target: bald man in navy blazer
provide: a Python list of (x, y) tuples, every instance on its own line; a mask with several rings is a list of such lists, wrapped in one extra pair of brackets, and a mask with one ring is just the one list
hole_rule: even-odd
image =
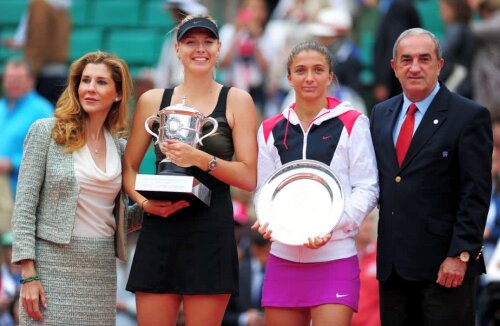
[[(380, 188), (380, 216), (378, 230), (377, 277), (380, 283), (380, 312), (382, 325), (475, 325), (475, 298), (478, 275), (485, 272), (485, 265), (481, 254), (483, 233), (490, 200), (492, 137), (490, 117), (487, 109), (469, 100), (451, 92), (438, 79), (443, 63), (439, 43), (433, 34), (420, 28), (404, 31), (395, 43), (391, 65), (403, 89), (403, 93), (374, 106), (370, 117), (372, 137), (378, 164)], [(411, 138), (407, 152), (396, 150), (400, 131), (409, 127), (413, 129), (409, 134)], [(414, 103), (417, 109), (413, 116), (408, 109)]]

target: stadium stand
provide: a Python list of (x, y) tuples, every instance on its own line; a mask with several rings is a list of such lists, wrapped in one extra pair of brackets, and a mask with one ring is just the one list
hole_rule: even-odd
[[(70, 60), (74, 60), (89, 51), (102, 50), (114, 53), (128, 61), (132, 74), (140, 72), (142, 68), (154, 66), (159, 56), (164, 37), (174, 26), (174, 21), (168, 12), (163, 9), (164, 1), (160, 0), (73, 0), (73, 5), (71, 9), (72, 21), (72, 30), (70, 46)], [(17, 26), (28, 4), (29, 0), (0, 0), (0, 41), (10, 38), (15, 34)], [(0, 74), (6, 59), (23, 54), (20, 50), (12, 51), (1, 45), (0, 50)]]

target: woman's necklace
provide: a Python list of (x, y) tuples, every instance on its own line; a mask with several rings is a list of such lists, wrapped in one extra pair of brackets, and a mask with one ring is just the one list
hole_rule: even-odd
[(89, 142), (89, 146), (92, 152), (98, 156), (100, 155), (100, 151), (99, 147), (91, 145), (90, 144)]
[(95, 155), (99, 156), (101, 153), (101, 141), (99, 140), (91, 140), (89, 136), (89, 140), (87, 143), (88, 146)]

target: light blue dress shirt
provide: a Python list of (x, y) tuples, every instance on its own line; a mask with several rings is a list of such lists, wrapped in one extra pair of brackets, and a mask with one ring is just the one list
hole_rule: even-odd
[(24, 140), (33, 122), (39, 119), (52, 116), (54, 109), (52, 104), (33, 90), (17, 100), (12, 108), (8, 108), (8, 100), (5, 98), (0, 99), (0, 159), (6, 159), (10, 161), (12, 166), (12, 170), (10, 174), (10, 179), (12, 188), (12, 192), (15, 196), (17, 182), (23, 151), (23, 146)]
[[(418, 102), (413, 102), (417, 105), (417, 110), (414, 115), (415, 119), (413, 134), (415, 133), (427, 110), (440, 88), (440, 84), (438, 82), (435, 87), (431, 93), (423, 100)], [(401, 110), (393, 132), (393, 141), (394, 145), (395, 145), (402, 125), (406, 116), (409, 107), (412, 102), (403, 94), (403, 99), (404, 97), (402, 108)]]

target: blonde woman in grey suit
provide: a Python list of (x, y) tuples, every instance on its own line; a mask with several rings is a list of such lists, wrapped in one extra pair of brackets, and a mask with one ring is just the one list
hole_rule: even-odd
[(131, 92), (131, 80), (126, 63), (117, 57), (101, 52), (94, 52), (85, 55), (72, 64), (68, 78), (68, 85), (57, 104), (54, 118), (39, 120), (33, 124), (25, 142), (13, 219), (13, 262), (20, 264), (22, 269), (20, 325), (114, 325), (116, 306), (116, 267), (115, 256), (126, 260), (125, 241), (127, 226), (126, 215), (135, 220), (128, 226), (133, 227), (143, 213), (136, 206), (127, 213), (126, 197), (122, 190), (121, 169), (121, 158), (124, 148), (122, 137), (127, 129), (127, 101)]

